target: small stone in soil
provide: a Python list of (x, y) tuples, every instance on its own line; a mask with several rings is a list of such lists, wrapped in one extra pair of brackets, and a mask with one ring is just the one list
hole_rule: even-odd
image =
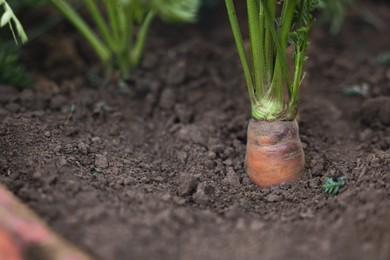
[(228, 184), (232, 187), (236, 188), (240, 187), (240, 184), (239, 179), (236, 173), (232, 167), (228, 167), (226, 177), (222, 181)]
[(283, 198), (282, 196), (274, 194), (272, 194), (268, 195), (265, 199), (266, 201), (271, 203), (276, 202), (278, 202), (282, 200)]
[(187, 124), (190, 123), (193, 116), (193, 111), (189, 108), (184, 105), (180, 104), (176, 104), (174, 109), (176, 114), (178, 117), (181, 123)]
[(78, 150), (83, 154), (87, 154), (88, 152), (88, 150), (89, 146), (83, 142), (79, 142), (78, 145)]
[(101, 143), (101, 141), (100, 137), (92, 137), (91, 141), (96, 144)]
[(209, 151), (207, 155), (210, 160), (216, 159), (216, 153), (212, 151)]
[(104, 169), (108, 168), (109, 164), (108, 162), (107, 155), (105, 154), (101, 154), (103, 155), (96, 155), (95, 162), (95, 167), (99, 169)]
[(179, 139), (185, 141), (191, 141), (194, 143), (206, 146), (206, 141), (200, 129), (196, 126), (192, 125), (187, 125), (189, 126), (183, 126), (180, 130), (178, 134)]
[(186, 160), (188, 156), (186, 152), (184, 151), (179, 151), (177, 155), (177, 156), (180, 161), (184, 163)]
[(209, 198), (206, 192), (207, 187), (207, 183), (203, 182), (199, 184), (198, 185), (198, 186), (195, 193), (192, 197), (195, 202), (199, 204), (205, 205), (208, 203), (209, 199)]
[(182, 173), (179, 178), (180, 184), (178, 188), (178, 195), (182, 197), (190, 195), (195, 191), (197, 184), (197, 178), (192, 175), (188, 173)]

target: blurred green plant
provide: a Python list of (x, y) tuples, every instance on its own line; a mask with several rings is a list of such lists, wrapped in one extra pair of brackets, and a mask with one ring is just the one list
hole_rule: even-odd
[(381, 53), (376, 57), (375, 62), (377, 65), (385, 67), (390, 67), (390, 51), (386, 51), (386, 52)]
[(346, 185), (346, 177), (344, 176), (340, 176), (342, 177), (338, 177), (336, 181), (332, 178), (328, 178), (326, 179), (324, 184), (323, 187), (324, 192), (332, 195), (336, 195), (342, 187)]
[(156, 16), (167, 22), (194, 22), (200, 5), (200, 0), (102, 0), (98, 1), (90, 0), (84, 0), (85, 6), (96, 27), (96, 31), (82, 18), (69, 1), (61, 0), (49, 0), (77, 29), (82, 34), (99, 58), (101, 62), (109, 71), (113, 70), (119, 70), (123, 78), (128, 78), (132, 70), (136, 68), (139, 64), (143, 53), (146, 39), (150, 26)]
[(0, 0), (0, 8), (2, 7), (4, 11), (0, 18), (0, 28), (5, 26), (8, 25), (11, 31), (16, 44), (18, 44), (18, 37), (15, 35), (18, 35), (23, 44), (24, 43), (27, 42), (27, 36), (19, 20), (14, 13), (12, 9), (9, 5), (5, 0)]
[[(24, 66), (20, 64), (20, 47), (14, 45), (4, 40), (0, 40), (0, 83), (4, 84), (8, 84), (19, 87), (24, 87), (28, 86), (32, 82)], [(13, 10), (8, 3), (4, 0), (0, 0), (0, 7), (3, 11), (0, 17), (0, 28), (8, 25), (12, 34), (16, 44), (18, 45), (20, 39), (22, 43), (27, 42), (27, 36), (20, 22), (14, 13)]]
[(4, 41), (0, 41), (0, 84), (6, 84), (18, 87), (24, 88), (28, 86), (32, 83), (32, 80), (28, 73), (26, 69), (20, 62), (20, 57), (21, 53), (19, 47)]
[(319, 8), (322, 12), (321, 16), (319, 20), (320, 23), (329, 24), (330, 32), (335, 35), (339, 32), (347, 14), (348, 10), (352, 7), (354, 0), (319, 0)]

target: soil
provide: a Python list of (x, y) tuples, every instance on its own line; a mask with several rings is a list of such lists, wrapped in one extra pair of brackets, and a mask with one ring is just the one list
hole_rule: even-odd
[[(386, 26), (380, 30), (366, 23), (357, 15), (350, 16), (339, 36), (330, 36), (324, 28), (315, 28), (312, 33), (306, 79), (303, 87), (299, 117), (300, 133), (306, 156), (306, 174), (297, 183), (261, 190), (250, 182), (243, 168), (246, 139), (246, 128), (250, 118), (249, 106), (240, 65), (223, 6), (218, 12), (212, 26), (169, 27), (157, 24), (150, 36), (144, 63), (127, 84), (104, 80), (96, 72), (94, 59), (80, 38), (65, 25), (59, 25), (60, 32), (36, 41), (28, 46), (25, 56), (37, 80), (34, 88), (21, 91), (5, 86), (0, 86), (0, 181), (40, 215), (53, 229), (100, 259), (390, 259), (390, 69), (375, 64), (376, 56), (390, 49), (390, 7), (385, 1), (372, 3), (367, 1), (362, 4), (378, 16)], [(326, 178), (345, 176), (348, 184), (335, 196), (323, 193), (322, 185)], [(370, 93), (358, 96), (346, 95), (345, 87), (366, 83)], [(55, 48), (54, 41), (64, 47)]]

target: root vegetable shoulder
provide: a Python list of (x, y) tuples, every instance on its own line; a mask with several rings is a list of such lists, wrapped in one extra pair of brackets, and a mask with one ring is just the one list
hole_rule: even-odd
[(273, 121), (275, 122), (260, 121), (252, 119), (249, 124), (247, 132), (247, 145), (245, 163), (246, 170), (251, 180), (258, 186), (267, 187), (279, 184), (285, 182), (293, 182), (303, 175), (304, 171), (304, 166), (305, 160), (302, 145), (299, 136), (299, 129), (296, 120), (292, 121)]

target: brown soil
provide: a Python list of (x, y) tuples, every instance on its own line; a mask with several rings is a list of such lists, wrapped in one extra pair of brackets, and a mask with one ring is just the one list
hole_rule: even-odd
[[(250, 182), (243, 168), (249, 107), (240, 66), (223, 8), (212, 28), (194, 27), (170, 28), (160, 25), (152, 33), (144, 63), (127, 88), (112, 82), (104, 84), (91, 67), (91, 58), (81, 40), (73, 34), (52, 36), (31, 45), (30, 50), (37, 46), (45, 52), (33, 54), (44, 60), (35, 65), (31, 59), (32, 54), (26, 53), (38, 79), (35, 89), (19, 92), (11, 87), (0, 86), (0, 180), (63, 236), (103, 259), (390, 259), (390, 69), (376, 66), (374, 60), (377, 55), (390, 49), (390, 26), (379, 31), (364, 23), (356, 16), (351, 17), (339, 36), (333, 37), (320, 27), (313, 30), (305, 83), (300, 108), (300, 130), (306, 156), (306, 175), (296, 183), (268, 189), (259, 189)], [(336, 197), (323, 193), (322, 184), (327, 177), (343, 176), (347, 177), (347, 184)], [(370, 94), (367, 98), (344, 95), (343, 87), (364, 83), (370, 85)], [(384, 1), (364, 6), (378, 15), (386, 25), (390, 24), (390, 8)], [(53, 39), (59, 41), (67, 39), (59, 55), (52, 43)]]

